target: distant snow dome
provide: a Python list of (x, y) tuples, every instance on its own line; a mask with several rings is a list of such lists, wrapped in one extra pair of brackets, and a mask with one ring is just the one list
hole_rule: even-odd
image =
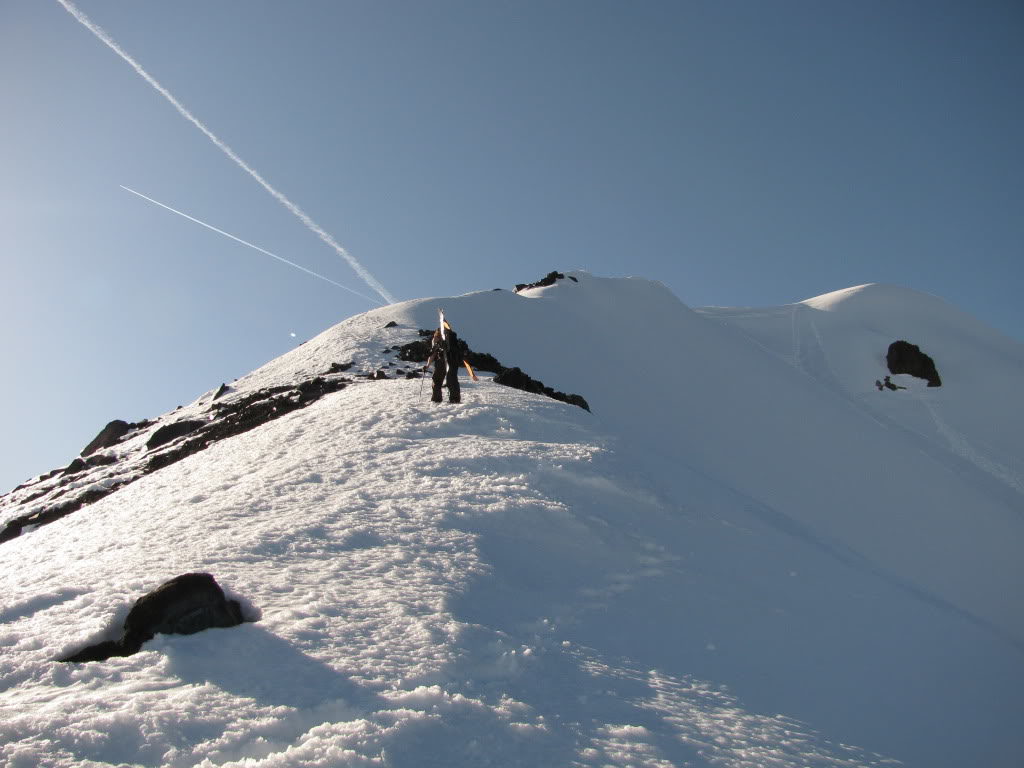
[(910, 329), (929, 324), (934, 328), (953, 329), (965, 326), (991, 333), (989, 329), (974, 318), (938, 296), (894, 285), (881, 283), (868, 283), (806, 299), (800, 305), (826, 312), (848, 314), (866, 323), (882, 320), (908, 322)]

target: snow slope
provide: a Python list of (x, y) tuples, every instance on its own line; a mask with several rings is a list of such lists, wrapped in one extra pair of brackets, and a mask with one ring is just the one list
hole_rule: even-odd
[[(1013, 397), (1024, 381), (1023, 349), (936, 299), (902, 289), (867, 285), (782, 308), (690, 310), (656, 282), (574, 274), (550, 287), (406, 302), (353, 317), (234, 383), (232, 396), (310, 378), (338, 361), (371, 371), (395, 359), (385, 351), (433, 325), (439, 305), (468, 344), (561, 390), (583, 394), (593, 413), (495, 384), (465, 382), (461, 406), (431, 405), (417, 380), (364, 381), (149, 475), (72, 515), (0, 545), (0, 765), (522, 766), (1017, 766), (1024, 754), (1024, 615), (1018, 600), (1024, 576), (1017, 551), (1024, 538), (1020, 412)], [(137, 656), (78, 666), (51, 660), (113, 632), (135, 598), (176, 574), (207, 570), (243, 601), (252, 624), (185, 637), (157, 636)], [(871, 383), (884, 374), (885, 348), (904, 337), (935, 358), (945, 386), (880, 392)], [(210, 404), (208, 393), (166, 420), (200, 416)]]

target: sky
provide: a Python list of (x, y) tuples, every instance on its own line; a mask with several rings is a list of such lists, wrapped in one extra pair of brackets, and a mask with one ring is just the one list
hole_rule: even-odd
[[(866, 282), (891, 283), (938, 295), (1019, 341), (1024, 338), (1021, 253), (1024, 240), (1024, 106), (1024, 8), (1017, 2), (776, 2), (316, 2), (80, 0), (78, 7), (271, 187), (299, 207), (397, 301), (529, 283), (554, 269), (656, 278), (690, 306), (775, 306)], [(0, 0), (0, 255), (4, 273), (0, 320), (5, 362), (0, 395), (6, 438), (0, 454), (0, 489), (68, 463), (109, 420), (153, 417), (249, 371), (345, 318), (376, 306), (379, 296), (352, 266), (56, 1)], [(364, 295), (358, 296), (133, 195), (123, 185)]]

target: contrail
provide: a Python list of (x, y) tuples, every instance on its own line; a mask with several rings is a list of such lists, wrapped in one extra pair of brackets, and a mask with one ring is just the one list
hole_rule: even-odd
[(202, 221), (196, 218), (123, 185), (118, 185), (123, 189), (139, 197), (222, 235), (265, 254), (286, 264), (347, 291), (376, 304), (381, 304), (381, 302), (358, 292), (286, 259)]
[(69, 0), (57, 0), (71, 15), (124, 60), (148, 83), (164, 97), (180, 114), (197, 128), (230, 159), (249, 175), (324, 242), (336, 251), (369, 286), (389, 303), (395, 303), (395, 299), (374, 276), (367, 271), (351, 254), (295, 204), (269, 184), (258, 172), (247, 164), (226, 144), (214, 134), (188, 110), (165, 88), (150, 75), (104, 31), (94, 23)]

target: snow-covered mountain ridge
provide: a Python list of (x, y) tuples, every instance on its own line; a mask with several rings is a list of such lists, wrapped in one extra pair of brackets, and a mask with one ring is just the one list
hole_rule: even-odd
[[(0, 760), (11, 764), (274, 765), (873, 765), (895, 760), (918, 766), (1016, 765), (1024, 752), (1015, 726), (1022, 711), (1024, 612), (1020, 608), (1024, 448), (1016, 394), (1024, 380), (1023, 349), (934, 297), (888, 286), (865, 285), (780, 308), (691, 310), (657, 282), (575, 274), (550, 286), (403, 302), (351, 318), (237, 381), (215, 401), (229, 406), (265, 391), (282, 398), (313, 380), (341, 383), (294, 409), (135, 480), (73, 514), (3, 543)], [(186, 637), (159, 636), (135, 656), (86, 665), (56, 665), (52, 659), (111, 633), (135, 598), (173, 575), (208, 570), (245, 604), (253, 624)], [(469, 346), (589, 402), (592, 412), (483, 381), (465, 384), (461, 406), (430, 404), (420, 380), (401, 377), (397, 349), (435, 323), (439, 305)], [(118, 462), (90, 467), (80, 481), (102, 486), (148, 458), (145, 443), (167, 423), (210, 419), (214, 390), (106, 449)], [(934, 358), (944, 386), (894, 374), (901, 391), (877, 390), (889, 343), (905, 338)], [(4, 498), (0, 523), (11, 518), (27, 488)], [(154, 450), (172, 451), (187, 435)]]

